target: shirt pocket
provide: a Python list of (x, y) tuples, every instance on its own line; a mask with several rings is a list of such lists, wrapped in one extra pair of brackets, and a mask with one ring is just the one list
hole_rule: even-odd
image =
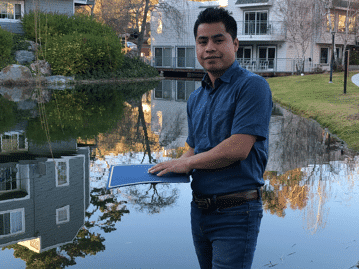
[(231, 136), (231, 132), (234, 114), (234, 111), (230, 109), (224, 108), (220, 108), (222, 109), (216, 109), (213, 113), (212, 130), (212, 134), (216, 134), (215, 135), (219, 141), (220, 142), (227, 138)]

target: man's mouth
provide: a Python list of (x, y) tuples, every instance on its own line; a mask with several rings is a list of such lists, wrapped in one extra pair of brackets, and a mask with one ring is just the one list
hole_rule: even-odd
[(218, 56), (211, 56), (209, 57), (205, 57), (204, 60), (208, 60), (221, 58)]

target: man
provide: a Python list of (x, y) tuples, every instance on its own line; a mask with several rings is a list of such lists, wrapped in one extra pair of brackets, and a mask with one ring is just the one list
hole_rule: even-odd
[(207, 72), (202, 81), (202, 86), (191, 94), (187, 104), (189, 134), (187, 140), (190, 149), (178, 159), (161, 163), (151, 168), (149, 172), (156, 173), (160, 176), (169, 172), (184, 173), (191, 173), (192, 179), (193, 200), (191, 204), (191, 219), (193, 239), (197, 255), (201, 268), (251, 268), (262, 216), (262, 203), (260, 195), (260, 188), (264, 184), (263, 175), (267, 161), (269, 123), (272, 106), (271, 92), (265, 79), (240, 67), (235, 59), (239, 44), (237, 37), (237, 26), (233, 17), (223, 8), (208, 8), (200, 13), (194, 27), (197, 59)]

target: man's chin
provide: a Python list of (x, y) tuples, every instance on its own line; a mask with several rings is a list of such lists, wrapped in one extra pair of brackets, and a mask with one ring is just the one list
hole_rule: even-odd
[(227, 70), (222, 68), (208, 67), (210, 68), (205, 68), (205, 69), (208, 73), (217, 74), (215, 75), (219, 74), (222, 74)]

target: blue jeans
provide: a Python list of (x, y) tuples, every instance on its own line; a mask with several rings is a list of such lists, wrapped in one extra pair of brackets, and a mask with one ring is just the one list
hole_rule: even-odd
[(201, 269), (219, 268), (250, 269), (252, 264), (258, 236), (261, 220), (263, 215), (262, 200), (254, 200), (235, 207), (210, 211), (199, 209), (193, 201), (191, 204), (191, 216), (192, 234), (195, 248)]

